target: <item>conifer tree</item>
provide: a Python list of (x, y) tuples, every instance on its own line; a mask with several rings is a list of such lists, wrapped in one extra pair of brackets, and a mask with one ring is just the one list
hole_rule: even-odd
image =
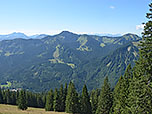
[(73, 83), (71, 81), (68, 87), (67, 95), (66, 100), (66, 110), (64, 110), (68, 113), (80, 113), (80, 105), (79, 101), (78, 94)]
[(4, 103), (3, 102), (3, 97), (1, 87), (0, 89), (0, 104)]
[(112, 114), (121, 114), (122, 110), (123, 110), (122, 106), (123, 102), (123, 97), (124, 97), (123, 93), (120, 92), (124, 91), (123, 86), (123, 81), (124, 81), (122, 76), (120, 76), (119, 80), (116, 85), (115, 87), (113, 97), (114, 95), (113, 106), (112, 105), (113, 110), (112, 108), (113, 112)]
[(67, 83), (65, 83), (64, 90), (64, 113), (65, 111), (66, 106), (66, 102), (67, 90)]
[(150, 3), (150, 12), (149, 14), (148, 12), (146, 17), (150, 20), (145, 24), (144, 29), (143, 36), (143, 40), (140, 45), (141, 47), (139, 51), (139, 59), (136, 63), (135, 67), (134, 68), (133, 79), (130, 84), (129, 91), (130, 91), (128, 99), (129, 103), (129, 110), (134, 114), (151, 114), (152, 112), (152, 76), (152, 3)]
[(26, 110), (28, 108), (27, 105), (26, 97), (25, 92), (26, 91), (22, 90), (19, 92), (18, 103), (18, 108), (22, 110)]
[(11, 104), (11, 97), (10, 90), (8, 88), (5, 92), (6, 98), (6, 104)]
[(48, 111), (53, 111), (53, 103), (54, 99), (53, 101), (54, 95), (53, 94), (53, 90), (51, 89), (48, 93), (47, 98), (46, 96), (46, 101), (45, 110)]
[(60, 112), (64, 112), (65, 108), (65, 104), (64, 95), (64, 91), (62, 83), (59, 91), (59, 102), (60, 106), (59, 104), (59, 110)]
[(54, 95), (53, 107), (54, 111), (59, 111), (60, 109), (59, 94), (59, 93), (57, 89), (58, 88), (55, 88)]
[(43, 108), (43, 102), (42, 97), (39, 93), (37, 96), (36, 94), (37, 104), (38, 109), (39, 108)]
[(116, 114), (121, 114), (128, 113), (128, 107), (127, 109), (128, 100), (127, 102), (128, 98), (129, 90), (129, 86), (133, 76), (132, 71), (132, 70), (130, 63), (126, 69), (124, 76), (124, 77), (121, 76), (115, 87), (113, 97), (114, 95), (114, 100), (113, 104), (112, 108), (113, 106), (113, 113)]
[(11, 103), (12, 105), (16, 105), (16, 99), (17, 101), (16, 96), (16, 92), (11, 92)]
[(99, 90), (97, 88), (96, 90), (92, 90), (91, 92), (91, 96), (90, 97), (92, 110), (92, 114), (95, 114), (96, 113), (97, 105), (98, 107), (98, 102)]
[(112, 94), (109, 82), (108, 81), (108, 77), (106, 77), (104, 81), (104, 83), (102, 87), (98, 101), (98, 106), (96, 112), (96, 114), (109, 114), (112, 104)]
[(81, 114), (92, 114), (92, 112), (90, 100), (88, 93), (87, 87), (85, 84), (82, 91), (81, 100), (80, 99), (81, 103)]

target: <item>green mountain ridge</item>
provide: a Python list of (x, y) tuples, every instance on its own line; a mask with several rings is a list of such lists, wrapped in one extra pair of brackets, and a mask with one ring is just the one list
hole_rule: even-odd
[(104, 37), (93, 35), (79, 35), (66, 31), (64, 31), (59, 34), (52, 36), (47, 36), (42, 39), (23, 39), (5, 40), (0, 42), (0, 83), (2, 84), (7, 82), (7, 81), (11, 83), (11, 88), (23, 88), (35, 91), (44, 91), (49, 89), (58, 87), (62, 83), (73, 81), (78, 89), (82, 87), (85, 82), (88, 85), (89, 89), (94, 89), (92, 88), (100, 87), (103, 82), (103, 78), (108, 75), (112, 86), (114, 86), (120, 75), (124, 74), (124, 70), (129, 63), (133, 63), (133, 61), (137, 59), (138, 55), (137, 53), (138, 51), (137, 47), (134, 44), (140, 40), (141, 38), (136, 35), (132, 34), (127, 34), (120, 37), (110, 37), (102, 36)]

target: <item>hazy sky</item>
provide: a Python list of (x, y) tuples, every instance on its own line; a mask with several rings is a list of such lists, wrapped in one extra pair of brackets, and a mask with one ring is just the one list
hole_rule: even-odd
[(49, 34), (55, 34), (60, 32), (66, 30), (77, 33), (87, 33), (91, 34), (96, 33), (105, 33), (116, 34), (133, 33), (140, 34), (142, 26), (141, 27), (142, 22), (145, 22), (146, 20), (145, 16), (149, 9), (148, 5), (151, 0), (0, 0), (0, 34), (7, 34), (13, 32), (23, 32), (27, 35), (44, 33)]

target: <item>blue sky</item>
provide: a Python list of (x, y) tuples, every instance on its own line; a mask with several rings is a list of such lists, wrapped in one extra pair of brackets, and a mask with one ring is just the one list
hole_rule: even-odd
[(145, 16), (149, 9), (148, 5), (151, 0), (0, 0), (0, 34), (7, 34), (13, 32), (23, 32), (28, 35), (45, 33), (48, 34), (55, 34), (60, 32), (66, 30), (76, 33), (83, 33), (94, 34), (99, 33), (97, 34), (105, 33), (116, 34), (135, 33), (140, 35), (142, 26), (141, 27), (142, 22), (145, 22), (146, 20)]

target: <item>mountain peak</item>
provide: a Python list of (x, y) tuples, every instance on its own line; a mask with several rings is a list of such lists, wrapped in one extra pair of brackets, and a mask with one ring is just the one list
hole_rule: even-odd
[(140, 37), (137, 35), (132, 33), (128, 33), (123, 35), (124, 36), (135, 36)]
[(74, 33), (67, 31), (63, 31), (59, 34), (62, 35), (66, 35), (71, 34), (69, 35), (73, 34), (74, 34)]
[(124, 34), (123, 36), (125, 39), (130, 41), (131, 40), (138, 40), (142, 38), (138, 36), (138, 35), (130, 33), (126, 33), (128, 34)]

